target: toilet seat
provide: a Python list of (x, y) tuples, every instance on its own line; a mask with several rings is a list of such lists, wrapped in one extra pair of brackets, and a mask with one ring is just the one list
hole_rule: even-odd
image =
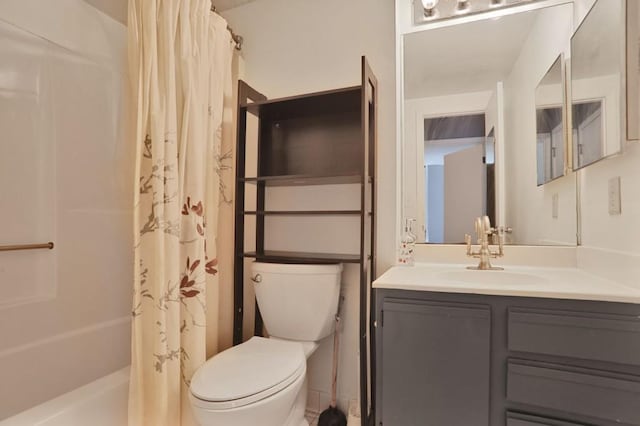
[(306, 372), (306, 359), (302, 345), (296, 342), (268, 339), (254, 336), (248, 341), (225, 351), (213, 357), (197, 370), (191, 381), (190, 390), (195, 405), (211, 410), (225, 410), (245, 406), (267, 398), (289, 387)]

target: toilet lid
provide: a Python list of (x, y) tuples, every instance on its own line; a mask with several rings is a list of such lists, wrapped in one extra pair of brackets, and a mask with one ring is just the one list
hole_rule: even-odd
[[(237, 400), (263, 394), (258, 398), (248, 398), (252, 401), (262, 399), (277, 392), (291, 383), (306, 370), (306, 359), (302, 347), (299, 343), (256, 337), (252, 337), (249, 341), (222, 352), (208, 360), (196, 372), (192, 378), (190, 389), (193, 396), (203, 401), (218, 402), (225, 402)], [(236, 403), (232, 406), (245, 405), (242, 403)]]

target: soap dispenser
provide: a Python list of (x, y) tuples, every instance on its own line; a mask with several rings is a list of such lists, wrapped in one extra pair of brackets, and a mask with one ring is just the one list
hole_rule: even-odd
[(398, 260), (399, 265), (409, 266), (413, 266), (415, 262), (414, 258), (414, 254), (415, 244), (417, 240), (417, 236), (413, 233), (412, 226), (415, 219), (409, 218), (405, 219), (404, 230), (400, 245)]

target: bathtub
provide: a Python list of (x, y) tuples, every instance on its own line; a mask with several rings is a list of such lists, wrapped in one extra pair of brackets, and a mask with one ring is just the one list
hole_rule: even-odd
[(0, 426), (127, 426), (127, 419), (129, 368), (127, 367), (46, 402), (0, 422)]

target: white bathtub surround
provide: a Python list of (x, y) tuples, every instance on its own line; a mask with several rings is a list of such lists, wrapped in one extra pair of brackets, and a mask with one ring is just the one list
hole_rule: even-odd
[(2, 419), (83, 385), (130, 364), (130, 321), (132, 261), (131, 246), (133, 150), (125, 139), (126, 119), (126, 28), (80, 0), (2, 0), (0, 4), (0, 126), (3, 135), (0, 147), (0, 219), (3, 223), (0, 244), (55, 241), (54, 250), (7, 252), (0, 254), (0, 414)]
[(467, 264), (417, 264), (413, 267), (394, 266), (374, 282), (373, 287), (379, 288), (456, 293), (464, 293), (507, 296), (552, 298), (632, 303), (640, 303), (640, 288), (635, 288), (605, 279), (576, 268), (556, 268), (513, 266), (506, 266), (504, 271), (488, 271), (466, 270)]
[(127, 424), (127, 401), (129, 377), (129, 368), (127, 367), (92, 382), (0, 422), (0, 426), (73, 426), (80, 425), (103, 426), (121, 426)]
[(206, 359), (207, 337), (216, 343), (218, 334), (207, 332), (206, 308), (215, 315), (218, 309), (218, 283), (217, 232), (220, 198), (220, 170), (231, 165), (231, 157), (221, 156), (222, 128), (226, 102), (232, 102), (232, 59), (234, 46), (224, 18), (210, 12), (210, 0), (197, 0), (189, 2), (130, 1), (128, 26), (130, 70), (133, 82), (135, 117), (136, 172), (134, 179), (134, 284), (131, 383), (129, 405), (129, 425), (186, 426), (194, 423), (188, 398), (191, 376)]

